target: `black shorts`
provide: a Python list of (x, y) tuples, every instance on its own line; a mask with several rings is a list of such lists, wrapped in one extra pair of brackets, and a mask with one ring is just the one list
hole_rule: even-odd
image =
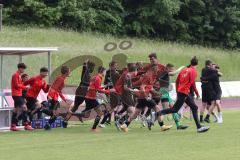
[(58, 110), (56, 109), (60, 108), (60, 102), (52, 99), (50, 99), (49, 98), (48, 103), (49, 110)]
[(25, 99), (21, 96), (12, 96), (12, 97), (14, 101), (14, 105), (15, 109), (17, 107), (23, 107), (21, 106), (25, 105)]
[(32, 110), (36, 109), (36, 103), (39, 101), (37, 99), (30, 97), (26, 97), (26, 99), (27, 103), (26, 103), (28, 110), (34, 111)]
[(74, 105), (72, 109), (71, 110), (72, 112), (76, 112), (77, 111), (79, 106), (85, 101), (85, 98), (81, 96), (75, 96), (74, 103)]
[(202, 89), (202, 102), (206, 103), (209, 102), (217, 100), (216, 99), (216, 95), (215, 91), (209, 89), (203, 88)]
[(158, 103), (162, 100), (161, 99), (160, 97), (156, 97), (152, 99), (154, 100), (156, 104), (160, 104)]
[(115, 108), (119, 105), (120, 99), (120, 97), (117, 93), (111, 92), (109, 96), (110, 98), (110, 104), (111, 108)]
[(220, 90), (218, 91), (217, 91), (215, 99), (217, 100), (221, 100), (222, 95), (222, 91)]
[(123, 107), (134, 107), (136, 103), (135, 104), (135, 99), (133, 95), (134, 94), (129, 93), (131, 92), (125, 91), (124, 91), (121, 96), (121, 100), (123, 105), (125, 106)]
[(144, 99), (138, 99), (138, 103), (136, 107), (136, 108), (140, 109), (144, 109), (146, 107), (151, 108), (151, 109), (155, 107), (157, 105), (153, 99), (148, 99), (150, 100)]
[(86, 106), (85, 110), (88, 111), (99, 106), (100, 105), (98, 101), (95, 99), (90, 99), (86, 98), (85, 100)]

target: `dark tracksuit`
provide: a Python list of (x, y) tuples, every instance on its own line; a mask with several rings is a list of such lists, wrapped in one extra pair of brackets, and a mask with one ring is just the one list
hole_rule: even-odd
[(74, 105), (71, 111), (74, 112), (76, 112), (79, 106), (80, 105), (84, 102), (85, 98), (87, 92), (91, 77), (89, 69), (86, 63), (84, 63), (81, 76), (81, 81), (75, 92), (75, 96)]
[(220, 76), (216, 70), (212, 70), (212, 74), (208, 76), (202, 77), (201, 80), (206, 81), (208, 81), (213, 88), (213, 89), (215, 93), (214, 96), (215, 94), (214, 100), (220, 100), (221, 98), (222, 92), (220, 84), (219, 76), (220, 78)]
[(206, 67), (202, 69), (201, 79), (202, 87), (201, 85), (202, 91), (202, 102), (206, 103), (210, 103), (211, 105), (211, 101), (217, 100), (216, 99), (216, 93), (213, 87), (213, 84), (211, 79), (208, 79), (207, 81), (206, 77), (210, 77), (214, 75), (215, 73), (216, 75), (216, 71), (208, 67)]

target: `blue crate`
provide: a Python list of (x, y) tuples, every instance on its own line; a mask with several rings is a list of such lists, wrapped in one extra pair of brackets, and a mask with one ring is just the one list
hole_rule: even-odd
[(44, 128), (44, 120), (42, 119), (35, 119), (37, 120), (33, 120), (32, 123), (32, 127), (36, 129), (40, 129)]
[[(49, 120), (48, 118), (43, 118), (45, 119), (37, 119), (32, 121), (32, 127), (36, 129), (43, 129), (46, 124), (47, 124)], [(51, 126), (51, 128), (55, 128), (62, 127), (62, 118), (59, 118), (59, 116)]]

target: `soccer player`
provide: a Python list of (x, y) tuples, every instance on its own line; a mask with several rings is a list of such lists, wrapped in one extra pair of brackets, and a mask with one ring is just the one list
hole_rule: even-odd
[(218, 123), (223, 123), (222, 109), (221, 102), (222, 90), (220, 85), (220, 81), (219, 78), (224, 75), (220, 72), (220, 68), (217, 64), (213, 64), (213, 69), (217, 70), (218, 74), (218, 75), (213, 82), (214, 89), (216, 92), (216, 104), (218, 112)]
[[(116, 84), (116, 83), (120, 77), (120, 75), (117, 69), (117, 62), (113, 61), (109, 64), (110, 69), (106, 71), (106, 73), (104, 83), (105, 87), (106, 85), (105, 89), (112, 89)], [(102, 128), (106, 127), (105, 126), (104, 124), (106, 123), (110, 124), (111, 120), (111, 117), (112, 113), (116, 108), (119, 104), (120, 99), (119, 95), (115, 92), (111, 92), (109, 96), (110, 102), (110, 109), (108, 109), (105, 113), (103, 118), (99, 126)]]
[(86, 108), (78, 115), (84, 117), (90, 116), (91, 110), (93, 109), (96, 111), (97, 115), (95, 118), (94, 123), (92, 127), (92, 132), (98, 132), (97, 127), (98, 126), (102, 115), (103, 115), (103, 110), (102, 112), (101, 105), (97, 100), (97, 92), (106, 93), (104, 94), (109, 94), (110, 92), (110, 90), (105, 90), (104, 87), (101, 86), (102, 81), (105, 74), (106, 69), (104, 67), (100, 66), (98, 69), (98, 74), (91, 78), (90, 82), (85, 98)]
[(17, 67), (18, 67), (18, 69), (12, 76), (11, 85), (12, 97), (14, 101), (14, 107), (11, 120), (11, 125), (10, 130), (13, 131), (20, 131), (16, 127), (18, 123), (19, 117), (20, 114), (23, 122), (24, 128), (24, 129), (30, 131), (34, 129), (28, 124), (27, 117), (27, 109), (25, 101), (22, 94), (23, 90), (28, 89), (28, 87), (24, 86), (23, 82), (22, 81), (21, 76), (24, 72), (27, 67), (24, 63), (19, 63)]
[[(196, 83), (194, 83), (190, 88), (189, 98), (191, 98), (194, 102), (195, 98), (195, 94), (196, 95), (198, 100), (200, 97), (199, 93), (196, 86)], [(180, 117), (184, 118), (182, 117), (184, 117), (184, 113), (183, 113), (185, 109), (189, 107), (190, 106), (186, 105), (180, 109), (178, 113), (179, 113)], [(190, 110), (189, 118), (192, 119), (192, 114)], [(190, 65), (186, 67), (188, 67), (188, 68), (192, 66)]]
[(74, 114), (78, 109), (80, 105), (84, 102), (87, 90), (88, 90), (89, 85), (91, 77), (91, 74), (94, 70), (95, 64), (92, 62), (88, 60), (86, 60), (83, 65), (83, 67), (81, 77), (81, 81), (75, 92), (74, 106), (68, 111), (66, 117), (64, 119), (63, 123), (62, 123), (64, 128), (67, 128), (68, 122), (72, 115), (76, 115), (79, 119), (81, 121), (82, 121), (82, 117), (77, 114)]
[(212, 75), (217, 74), (217, 72), (216, 71), (212, 69), (212, 61), (208, 60), (206, 60), (205, 63), (205, 68), (202, 69), (201, 80), (202, 86), (202, 107), (200, 111), (200, 122), (203, 122), (203, 116), (204, 112), (208, 105), (208, 104), (210, 105), (208, 113), (205, 118), (204, 121), (208, 123), (210, 123), (210, 115), (211, 115), (213, 110), (215, 106), (216, 97), (216, 93), (213, 87), (213, 82), (210, 80), (205, 80), (205, 77), (208, 77)]
[(33, 119), (34, 114), (38, 112), (40, 110), (41, 106), (41, 105), (37, 99), (38, 96), (41, 90), (43, 90), (46, 94), (48, 91), (50, 86), (46, 83), (45, 79), (48, 75), (48, 70), (46, 67), (42, 67), (40, 70), (40, 74), (36, 76), (31, 78), (23, 83), (25, 84), (23, 85), (29, 85), (30, 87), (27, 91), (26, 95), (26, 99), (27, 103), (26, 103), (28, 110), (28, 114), (30, 122), (31, 123)]
[[(212, 74), (206, 76), (206, 75), (200, 78), (204, 81), (208, 81), (206, 82), (211, 83), (212, 86), (215, 94), (213, 95), (215, 100), (211, 106), (210, 107), (208, 111), (208, 115), (207, 116), (210, 114), (213, 114), (215, 117), (217, 123), (221, 123), (223, 122), (221, 110), (221, 96), (222, 92), (219, 80), (219, 78), (222, 74), (223, 73), (219, 72), (219, 68), (216, 64), (212, 64), (211, 67), (212, 71), (214, 71), (210, 73)], [(218, 118), (213, 112), (213, 111), (216, 105), (218, 109)], [(209, 122), (209, 118), (206, 117), (205, 120), (207, 122)]]
[(59, 97), (67, 104), (68, 104), (66, 99), (64, 95), (63, 96), (62, 91), (65, 85), (65, 82), (66, 78), (70, 76), (70, 68), (66, 66), (62, 66), (61, 69), (61, 75), (58, 76), (53, 83), (50, 88), (47, 96), (48, 100), (49, 107), (48, 110), (43, 110), (43, 114), (44, 113), (50, 116), (51, 116), (48, 123), (44, 126), (45, 130), (50, 130), (51, 128), (51, 124), (53, 124), (57, 118), (58, 113), (57, 112), (57, 111), (60, 106), (60, 102), (58, 101)]
[[(22, 74), (21, 77), (23, 83), (27, 81), (28, 79), (29, 81), (29, 75), (27, 74)], [(27, 88), (23, 89), (22, 94), (22, 96), (25, 100), (26, 97), (27, 89), (25, 89)]]
[(177, 99), (173, 107), (173, 108), (164, 109), (159, 112), (158, 111), (158, 116), (164, 115), (172, 113), (177, 113), (182, 106), (183, 106), (184, 102), (189, 106), (192, 112), (195, 123), (197, 128), (197, 132), (201, 133), (209, 130), (209, 127), (204, 127), (200, 125), (198, 117), (198, 108), (194, 101), (189, 97), (190, 88), (195, 82), (197, 75), (196, 66), (197, 68), (198, 63), (198, 59), (195, 57), (194, 56), (191, 60), (191, 66), (188, 68), (183, 69), (179, 74), (176, 81)]
[[(185, 66), (178, 68), (180, 69), (174, 70), (174, 65), (170, 64), (167, 64), (166, 67), (165, 71), (158, 77), (158, 81), (160, 84), (160, 89), (159, 91), (161, 94), (161, 102), (163, 109), (169, 108), (173, 105), (173, 101), (170, 96), (169, 94), (170, 76), (173, 76), (180, 72), (184, 67)], [(178, 130), (183, 130), (188, 128), (188, 126), (181, 125), (180, 120), (180, 115), (179, 117), (178, 113), (173, 113), (172, 115)], [(156, 98), (155, 101), (158, 105), (159, 104), (159, 100), (160, 98)], [(148, 125), (149, 129), (151, 129), (151, 123), (152, 125), (151, 121)]]
[[(153, 89), (153, 84), (155, 83), (156, 79), (158, 73), (161, 73), (161, 70), (159, 70), (159, 66), (158, 63), (154, 63), (156, 62), (156, 56), (152, 57), (151, 55), (150, 57), (150, 61), (155, 61), (152, 64), (150, 68), (148, 68), (147, 73), (146, 71), (143, 77), (142, 77), (137, 81), (133, 83), (133, 85), (138, 87), (139, 89), (140, 90), (131, 89), (133, 88), (128, 88), (128, 90), (135, 94), (137, 97), (137, 105), (134, 114), (132, 114), (127, 122), (121, 126), (121, 129), (125, 132), (129, 131), (128, 130), (128, 127), (132, 121), (133, 120), (140, 114), (142, 110), (146, 107), (153, 109), (156, 112), (160, 111), (159, 107), (157, 105), (153, 99), (151, 99), (151, 96), (155, 94), (159, 94)], [(165, 123), (161, 120), (164, 118), (161, 117), (161, 119), (159, 117), (158, 121), (162, 132), (170, 129), (173, 126), (168, 126), (163, 124)]]
[[(120, 95), (122, 104), (123, 106), (122, 110), (119, 112), (118, 113), (118, 117), (116, 117), (116, 124), (117, 128), (120, 128), (120, 125), (123, 124), (126, 119), (130, 116), (130, 117), (133, 116), (133, 115), (135, 111), (135, 104), (136, 104), (134, 96), (130, 90), (128, 89), (131, 88), (132, 90), (133, 86), (132, 81), (136, 74), (137, 73), (136, 70), (137, 69), (135, 63), (128, 63), (127, 66), (127, 70), (124, 71), (124, 72), (119, 79), (116, 89), (117, 93)], [(126, 110), (127, 114), (123, 116), (124, 115), (122, 115)]]

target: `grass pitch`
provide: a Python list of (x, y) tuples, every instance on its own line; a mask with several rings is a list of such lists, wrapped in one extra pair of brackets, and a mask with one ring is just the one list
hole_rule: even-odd
[[(151, 132), (146, 129), (148, 128), (140, 128), (140, 124), (136, 123), (130, 127), (129, 133), (117, 132), (114, 126), (109, 127), (96, 134), (90, 132), (91, 122), (76, 125), (67, 129), (55, 129), (48, 131), (39, 130), (32, 132), (27, 132), (23, 131), (15, 133), (11, 132), (4, 133), (0, 133), (0, 160), (73, 160), (121, 160), (125, 159), (132, 160), (155, 160), (159, 159), (166, 160), (193, 160), (201, 160), (205, 159), (214, 160), (224, 160), (228, 159), (233, 160), (240, 160), (240, 120), (239, 118), (240, 110), (228, 110), (224, 112), (224, 123), (220, 125), (216, 124), (210, 124), (211, 128), (208, 133), (201, 134), (197, 134), (193, 121), (183, 120), (183, 123), (190, 125), (190, 128), (185, 131), (178, 131), (174, 128), (166, 132), (160, 132), (157, 123)], [(174, 123), (171, 121), (166, 121), (167, 124)]]

